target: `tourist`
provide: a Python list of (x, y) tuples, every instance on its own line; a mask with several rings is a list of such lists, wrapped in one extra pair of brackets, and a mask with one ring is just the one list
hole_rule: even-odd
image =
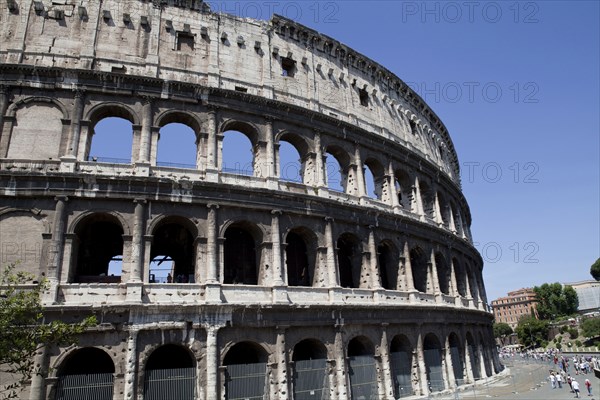
[(562, 389), (562, 377), (560, 373), (557, 373), (556, 376), (556, 381), (559, 389)]
[(573, 392), (572, 382), (572, 378), (569, 373), (567, 380), (568, 385), (569, 383), (570, 388), (570, 392), (573, 393), (574, 391)]
[(591, 383), (589, 379), (585, 379), (584, 385), (585, 385), (588, 392), (588, 396), (592, 396), (592, 387)]
[(574, 378), (572, 381), (572, 387), (576, 398), (579, 398), (580, 389), (579, 388), (579, 384)]
[(555, 389), (556, 387), (556, 378), (554, 374), (554, 372), (552, 372), (549, 377), (549, 378), (551, 385), (552, 389)]

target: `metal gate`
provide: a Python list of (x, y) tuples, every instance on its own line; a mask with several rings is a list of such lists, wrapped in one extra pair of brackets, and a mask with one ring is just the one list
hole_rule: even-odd
[(294, 362), (294, 374), (293, 378), (294, 400), (324, 400), (328, 398), (328, 388), (327, 359), (316, 359), (314, 360), (302, 360)]
[(468, 348), (473, 376), (475, 380), (479, 379), (481, 378), (480, 365), (478, 352), (476, 347), (472, 345), (469, 345)]
[(377, 378), (375, 360), (372, 354), (365, 356), (355, 356), (349, 358), (349, 374), (351, 386), (351, 400), (377, 400), (378, 398)]
[(451, 358), (452, 362), (452, 366), (454, 374), (454, 377), (458, 385), (464, 384), (464, 370), (462, 360), (460, 356), (460, 351), (458, 347), (450, 347)]
[(411, 358), (407, 352), (390, 352), (390, 360), (394, 390), (394, 395), (396, 399), (404, 397), (411, 396), (413, 393), (411, 377), (411, 369), (412, 367)]
[(97, 374), (65, 375), (59, 377), (56, 392), (55, 400), (112, 400), (113, 396), (113, 373), (101, 373)]
[(178, 368), (174, 369), (165, 369), (147, 370), (144, 385), (144, 400), (193, 400), (194, 398), (196, 376), (194, 368)]
[(424, 351), (424, 355), (429, 388), (432, 392), (441, 391), (445, 389), (442, 366), (441, 353), (440, 349), (431, 349)]
[(255, 363), (249, 364), (226, 365), (226, 399), (231, 400), (262, 400), (265, 392), (266, 379), (267, 373), (267, 363)]

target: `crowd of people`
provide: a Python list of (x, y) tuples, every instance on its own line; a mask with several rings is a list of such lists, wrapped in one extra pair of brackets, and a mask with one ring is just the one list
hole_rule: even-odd
[(592, 382), (587, 378), (583, 377), (584, 375), (593, 374), (593, 368), (598, 366), (599, 360), (594, 356), (588, 356), (574, 355), (570, 357), (557, 354), (552, 354), (552, 358), (555, 368), (550, 370), (550, 374), (548, 378), (552, 389), (562, 389), (564, 381), (568, 384), (572, 394), (573, 392), (576, 398), (580, 398), (580, 384), (577, 376), (582, 375), (581, 379), (586, 390), (588, 396), (592, 396)]

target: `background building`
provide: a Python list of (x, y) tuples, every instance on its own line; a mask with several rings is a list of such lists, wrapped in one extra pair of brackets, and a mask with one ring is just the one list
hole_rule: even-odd
[(581, 314), (600, 312), (600, 282), (593, 280), (569, 283), (565, 283), (564, 285), (573, 287), (577, 294), (579, 303), (578, 306), (578, 312)]
[(535, 314), (535, 310), (536, 300), (534, 291), (530, 288), (524, 288), (508, 293), (507, 297), (502, 297), (492, 301), (491, 305), (494, 315), (495, 321), (499, 323), (503, 322), (508, 324), (514, 329), (517, 325), (520, 318), (524, 316), (530, 316)]

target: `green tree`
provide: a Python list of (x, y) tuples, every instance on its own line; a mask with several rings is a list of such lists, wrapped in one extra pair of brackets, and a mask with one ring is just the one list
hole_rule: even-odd
[(583, 321), (581, 325), (583, 336), (590, 338), (594, 338), (595, 337), (600, 336), (600, 318), (588, 318)]
[(21, 272), (15, 272), (15, 265), (9, 265), (0, 272), (0, 373), (7, 373), (12, 375), (16, 378), (15, 382), (7, 384), (0, 384), (0, 398), (18, 398), (19, 393), (25, 383), (31, 379), (32, 375), (39, 372), (35, 370), (34, 356), (41, 347), (55, 345), (67, 345), (76, 343), (76, 336), (84, 331), (88, 327), (96, 324), (95, 316), (89, 317), (77, 324), (69, 324), (58, 321), (45, 322), (41, 300), (41, 295), (47, 287), (47, 281), (35, 283), (31, 275)]
[(544, 320), (539, 320), (534, 317), (527, 316), (520, 319), (515, 330), (520, 343), (527, 347), (533, 346), (537, 347), (546, 342), (547, 342), (549, 330), (549, 322)]
[(553, 284), (544, 283), (543, 285), (534, 287), (533, 289), (536, 295), (536, 299), (538, 303), (536, 307), (539, 319), (544, 320), (551, 320), (561, 316), (567, 316), (577, 312), (578, 304), (578, 299), (576, 291), (570, 286), (563, 286), (559, 283), (551, 283)]
[(513, 333), (513, 329), (507, 323), (501, 322), (499, 323), (494, 323), (493, 325), (493, 329), (494, 337), (496, 338), (500, 338), (506, 336), (507, 336)]
[(590, 269), (590, 273), (592, 276), (596, 281), (600, 281), (600, 258), (598, 258), (592, 265)]

